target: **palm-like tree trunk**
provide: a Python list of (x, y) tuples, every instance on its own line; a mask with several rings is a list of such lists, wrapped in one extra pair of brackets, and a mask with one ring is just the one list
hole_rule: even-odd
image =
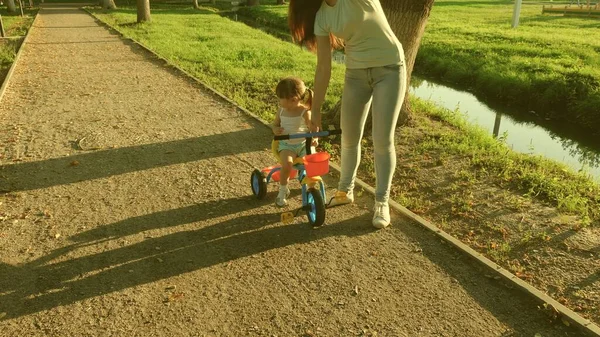
[(106, 9), (112, 10), (117, 8), (115, 3), (114, 0), (103, 0), (103, 8)]
[(9, 13), (15, 13), (17, 9), (14, 0), (6, 0), (7, 8)]
[(150, 6), (149, 0), (137, 0), (137, 21), (138, 23), (151, 21)]
[(200, 8), (198, 2), (198, 0), (193, 0), (193, 6), (195, 9), (199, 9)]
[[(404, 49), (407, 74), (407, 83), (410, 84), (411, 76), (417, 54), (427, 21), (430, 15), (431, 10), (435, 0), (380, 0), (389, 22), (392, 29), (402, 44)], [(400, 124), (405, 124), (410, 118), (410, 109), (409, 100), (405, 99), (400, 118)], [(409, 86), (407, 84), (407, 93), (406, 97), (408, 97)]]

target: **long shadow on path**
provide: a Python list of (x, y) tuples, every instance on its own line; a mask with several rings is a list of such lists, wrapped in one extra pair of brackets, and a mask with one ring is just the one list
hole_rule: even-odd
[[(3, 276), (0, 291), (0, 312), (6, 312), (5, 319), (15, 318), (94, 297), (168, 278), (278, 248), (340, 235), (353, 236), (369, 233), (371, 229), (359, 225), (368, 221), (368, 216), (348, 220), (316, 230), (310, 230), (306, 224), (261, 228), (279, 221), (279, 213), (271, 214), (253, 214), (232, 218), (198, 230), (183, 231), (147, 239), (135, 244), (52, 264), (43, 264), (50, 259), (45, 257), (22, 266), (0, 265), (0, 271)], [(215, 203), (207, 203), (191, 207), (146, 215), (108, 226), (113, 229), (116, 225), (124, 228), (133, 227), (130, 233), (149, 227), (168, 226), (193, 222), (205, 217), (204, 215), (215, 209)], [(230, 205), (224, 209), (230, 210), (234, 207), (250, 207), (250, 197), (229, 200)], [(74, 247), (68, 247), (49, 254), (53, 259), (70, 251)], [(94, 237), (101, 240), (104, 236), (93, 230), (88, 238)], [(166, 218), (176, 219), (169, 223), (163, 223)], [(152, 225), (139, 227), (145, 223)]]
[[(106, 177), (137, 171), (219, 157), (264, 150), (268, 139), (263, 133), (251, 129), (173, 141), (105, 150), (33, 162), (28, 162), (5, 165), (0, 165), (0, 193), (13, 192), (37, 189)], [(231, 146), (232, 140), (244, 140), (235, 142), (236, 146)]]

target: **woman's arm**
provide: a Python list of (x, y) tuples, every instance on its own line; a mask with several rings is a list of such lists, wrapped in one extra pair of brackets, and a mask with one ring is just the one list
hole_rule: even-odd
[[(312, 114), (311, 110), (307, 110), (304, 114), (304, 119), (306, 124), (309, 128), (310, 130), (312, 127)], [(314, 137), (311, 145), (313, 146), (317, 146), (318, 144), (318, 138)]]
[(332, 64), (331, 55), (331, 45), (329, 36), (316, 36), (317, 48), (317, 64), (314, 82), (314, 96), (312, 104), (311, 125), (311, 131), (317, 131), (321, 129), (321, 107), (325, 99), (327, 89), (330, 81)]

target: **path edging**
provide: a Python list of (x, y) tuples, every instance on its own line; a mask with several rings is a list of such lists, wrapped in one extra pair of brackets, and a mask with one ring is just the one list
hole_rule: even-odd
[(16, 68), (19, 59), (26, 42), (27, 42), (29, 35), (35, 24), (39, 14), (39, 9), (36, 13), (34, 18), (29, 28), (28, 29), (26, 34), (22, 41), (16, 54), (11, 66), (8, 71), (0, 89), (0, 101), (1, 103), (5, 92), (8, 87), (10, 79), (12, 75)]
[[(573, 324), (590, 336), (600, 337), (600, 328), (588, 319), (586, 319), (526, 282), (522, 280), (510, 272), (452, 236), (393, 200), (389, 201), (390, 206), (399, 213), (412, 220), (436, 235), (443, 240), (469, 256), (491, 271), (497, 273), (504, 281), (509, 283), (516, 288), (537, 299), (540, 303), (550, 306), (564, 318), (568, 324)], [(213, 93), (226, 101), (245, 113), (254, 118), (270, 129), (269, 123), (250, 111), (235, 102), (209, 85), (158, 54), (148, 47), (136, 40), (126, 36), (120, 31), (111, 25), (98, 18), (95, 14), (84, 8), (84, 10), (98, 22), (109, 29), (118, 33), (122, 38), (133, 42), (167, 64), (168, 66), (176, 69), (189, 78), (194, 80)], [(371, 194), (375, 196), (375, 189), (360, 179), (356, 178), (356, 184)], [(335, 163), (330, 163), (331, 167), (340, 173), (341, 167)]]

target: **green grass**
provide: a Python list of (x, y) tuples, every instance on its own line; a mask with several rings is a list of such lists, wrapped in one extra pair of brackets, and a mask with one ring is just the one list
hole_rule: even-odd
[(600, 38), (600, 22), (596, 19), (541, 15), (541, 3), (525, 3), (522, 7), (520, 23), (517, 29), (511, 29), (512, 2), (500, 1), (480, 1), (472, 5), (455, 1), (440, 0), (435, 3), (417, 59), (416, 72), (431, 75), (449, 82), (461, 83), (486, 96), (491, 100), (536, 111), (544, 117), (562, 121), (575, 121), (580, 125), (597, 129), (600, 125), (600, 66)]
[[(26, 10), (24, 18), (17, 14), (9, 14), (5, 8), (1, 8), (0, 13), (4, 26), (6, 36), (11, 37), (23, 37), (32, 23), (37, 10)], [(2, 83), (6, 73), (11, 66), (21, 43), (21, 41), (17, 39), (6, 39), (4, 40), (0, 40), (0, 83)]]
[[(274, 89), (278, 81), (285, 76), (293, 75), (301, 77), (310, 87), (312, 85), (316, 60), (314, 55), (277, 39), (263, 32), (249, 28), (245, 24), (224, 18), (207, 9), (195, 10), (190, 7), (178, 9), (153, 8), (151, 23), (135, 26), (126, 25), (135, 21), (135, 10), (122, 8), (107, 15), (97, 11), (99, 17), (135, 39), (148, 46), (162, 56), (183, 68), (263, 118), (270, 120), (276, 111), (277, 105)], [(328, 98), (323, 109), (330, 109), (341, 94), (343, 66), (335, 66)]]
[(24, 36), (27, 32), (28, 28), (30, 27), (37, 12), (37, 9), (24, 9), (24, 17), (20, 17), (20, 11), (17, 6), (17, 13), (8, 13), (6, 7), (0, 8), (0, 13), (4, 26), (6, 36), (11, 37), (20, 36)]
[[(135, 9), (122, 8), (109, 13), (99, 10), (93, 11), (103, 20), (116, 27), (126, 35), (143, 43), (165, 58), (176, 64), (266, 120), (271, 120), (277, 106), (273, 91), (277, 81), (283, 76), (296, 75), (305, 79), (311, 85), (316, 59), (314, 55), (304, 51), (293, 45), (275, 38), (263, 32), (220, 16), (210, 9), (194, 10), (190, 7), (163, 7), (153, 8), (152, 22), (139, 25), (131, 25), (135, 20)], [(435, 128), (427, 130), (425, 139), (411, 146), (414, 153), (440, 152), (444, 154), (439, 161), (443, 163), (446, 158), (464, 158), (473, 172), (459, 172), (457, 177), (472, 185), (478, 177), (488, 177), (507, 187), (519, 190), (530, 196), (546, 200), (564, 212), (577, 214), (588, 224), (600, 219), (600, 187), (588, 178), (573, 172), (552, 161), (513, 152), (504, 144), (494, 139), (486, 132), (477, 127), (467, 124), (459, 113), (439, 108), (430, 103), (415, 99), (412, 101), (415, 114), (450, 125), (453, 132), (443, 132)], [(326, 109), (332, 107), (341, 95), (343, 76), (343, 67), (336, 65), (333, 72), (331, 88), (328, 93)], [(453, 201), (457, 213), (470, 213), (473, 201), (463, 197)], [(399, 196), (405, 204), (419, 205), (420, 202)], [(371, 165), (365, 158), (363, 165)], [(414, 128), (425, 128), (419, 124)]]
[[(436, 0), (415, 63), (415, 74), (434, 78), (477, 93), (487, 101), (517, 108), (523, 113), (533, 110), (544, 119), (575, 124), (587, 129), (599, 130), (600, 126), (600, 37), (600, 21), (596, 18), (575, 18), (541, 14), (542, 3), (523, 3), (519, 28), (511, 29), (512, 1), (483, 0), (477, 1)], [(257, 7), (239, 9), (239, 15), (248, 21), (270, 27), (287, 35), (287, 6), (266, 5)]]
[[(446, 155), (455, 155), (467, 157), (472, 168), (476, 170), (478, 175), (487, 175), (503, 186), (523, 191), (528, 196), (550, 201), (559, 211), (580, 216), (583, 226), (600, 219), (600, 186), (587, 175), (574, 172), (565, 165), (556, 162), (542, 157), (512, 151), (506, 144), (491, 137), (487, 131), (466, 122), (459, 112), (437, 107), (432, 103), (414, 99), (413, 107), (416, 113), (424, 114), (433, 119), (441, 120), (450, 125), (454, 126), (458, 132), (444, 133), (439, 133), (435, 130), (425, 131), (430, 135), (429, 140), (421, 142), (414, 149), (423, 153), (432, 152), (442, 152)], [(457, 175), (462, 175), (464, 180), (472, 182), (472, 173), (457, 172)], [(468, 202), (468, 198), (462, 198), (460, 202), (464, 204)], [(467, 207), (462, 205), (463, 211)]]

